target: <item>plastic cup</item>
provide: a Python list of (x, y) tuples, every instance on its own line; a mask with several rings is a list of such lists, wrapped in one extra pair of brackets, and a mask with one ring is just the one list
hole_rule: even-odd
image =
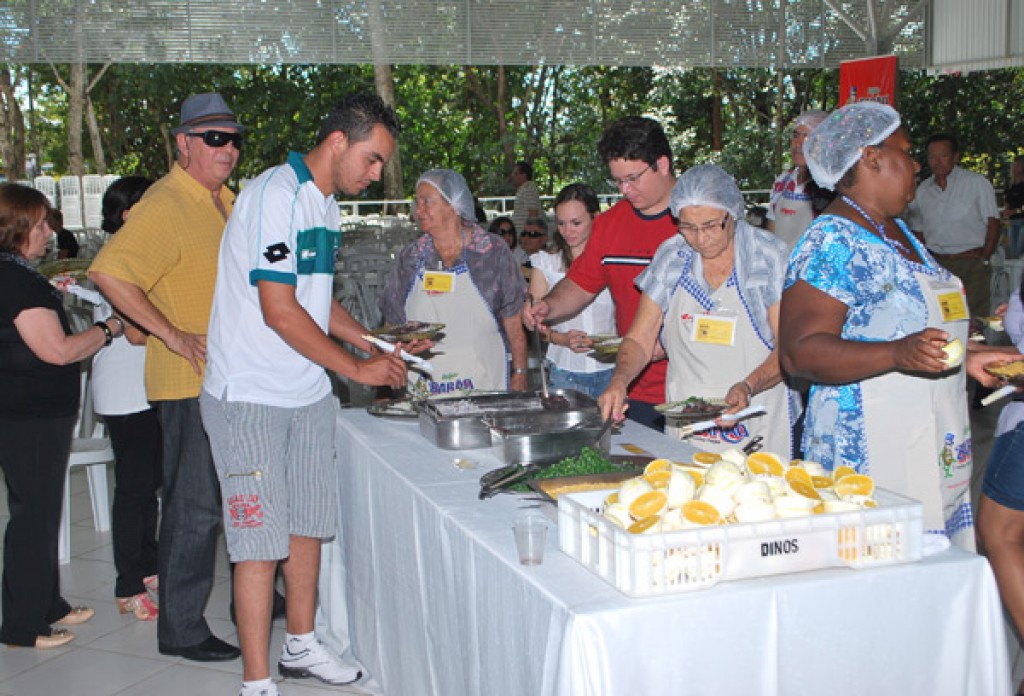
[(548, 525), (545, 519), (536, 515), (530, 515), (516, 519), (513, 524), (513, 529), (520, 563), (524, 565), (540, 565), (543, 561), (547, 529)]

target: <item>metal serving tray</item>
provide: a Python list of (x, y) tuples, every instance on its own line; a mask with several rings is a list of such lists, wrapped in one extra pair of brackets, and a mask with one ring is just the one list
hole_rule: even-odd
[[(455, 450), (487, 448), (493, 445), (491, 429), (486, 420), (492, 423), (495, 417), (521, 417), (530, 416), (548, 418), (553, 414), (557, 416), (556, 421), (562, 418), (569, 418), (572, 424), (579, 423), (583, 415), (594, 414), (600, 417), (596, 400), (576, 390), (553, 390), (552, 393), (563, 395), (569, 402), (569, 409), (561, 412), (545, 411), (541, 403), (539, 392), (509, 393), (505, 392), (459, 397), (448, 397), (429, 399), (421, 403), (419, 413), (420, 429), (425, 438), (439, 448)], [(549, 420), (540, 420), (544, 427), (550, 426)]]
[(525, 465), (553, 463), (566, 457), (578, 455), (584, 446), (596, 447), (607, 455), (610, 444), (610, 431), (605, 430), (599, 443), (594, 441), (602, 429), (603, 421), (599, 410), (551, 411), (536, 413), (500, 415), (487, 418), (505, 464)]

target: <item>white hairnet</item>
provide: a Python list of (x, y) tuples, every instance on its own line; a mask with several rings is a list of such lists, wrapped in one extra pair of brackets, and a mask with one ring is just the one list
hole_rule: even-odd
[(812, 131), (828, 117), (828, 112), (816, 109), (811, 109), (803, 112), (793, 121), (792, 126), (794, 130), (800, 126), (805, 126)]
[(475, 222), (476, 218), (474, 201), (466, 181), (463, 176), (454, 170), (442, 169), (432, 169), (422, 174), (416, 184), (417, 188), (420, 183), (426, 183), (436, 188), (444, 199), (450, 204), (458, 215), (465, 221)]
[(728, 212), (736, 219), (743, 219), (744, 209), (744, 202), (741, 191), (732, 176), (722, 168), (712, 164), (704, 164), (690, 168), (678, 178), (671, 194), (670, 207), (672, 214), (678, 218), (680, 210), (685, 207), (701, 206), (714, 207)]
[(833, 190), (835, 185), (860, 158), (864, 147), (879, 144), (897, 130), (901, 122), (900, 115), (892, 107), (875, 102), (864, 101), (851, 104), (835, 111), (808, 135), (803, 145), (804, 155), (813, 178), (819, 186)]

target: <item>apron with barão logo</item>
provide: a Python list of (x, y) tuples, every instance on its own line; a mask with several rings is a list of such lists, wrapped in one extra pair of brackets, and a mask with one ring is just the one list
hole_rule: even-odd
[[(758, 334), (735, 286), (734, 275), (701, 304), (690, 292), (704, 294), (690, 283), (677, 285), (664, 320), (662, 339), (668, 358), (666, 385), (666, 401), (677, 401), (692, 397), (722, 399), (731, 387), (744, 379), (772, 353), (772, 346)], [(757, 435), (764, 438), (763, 447), (788, 461), (792, 456), (790, 394), (783, 382), (766, 391), (756, 394), (750, 401), (764, 406), (766, 413), (745, 419), (728, 428), (716, 428), (691, 436), (691, 442), (700, 449), (714, 451), (742, 447)], [(678, 437), (679, 431), (668, 418), (666, 432)]]
[[(866, 436), (869, 471), (877, 486), (896, 491), (922, 501), (925, 531), (947, 531), (953, 543), (971, 551), (975, 549), (973, 519), (970, 500), (970, 483), (972, 464), (972, 442), (966, 396), (964, 367), (960, 367), (940, 377), (923, 377), (894, 372), (860, 382)], [(967, 347), (969, 318), (963, 286), (952, 274), (930, 275), (915, 271), (915, 276), (928, 307), (927, 326), (943, 329)]]
[(429, 359), (434, 369), (432, 379), (424, 379), (418, 390), (425, 390), (430, 396), (465, 393), (474, 390), (508, 390), (508, 360), (498, 321), (474, 283), (463, 255), (451, 269), (430, 271), (421, 264), (405, 305), (407, 318), (432, 323), (444, 323), (443, 337), (434, 347)]

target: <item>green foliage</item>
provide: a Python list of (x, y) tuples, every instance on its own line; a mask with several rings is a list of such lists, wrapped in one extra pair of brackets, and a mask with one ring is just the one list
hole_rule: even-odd
[[(768, 69), (687, 69), (544, 66), (504, 67), (504, 102), (498, 103), (499, 67), (393, 66), (397, 111), (402, 122), (401, 155), (405, 196), (410, 196), (417, 177), (431, 167), (459, 169), (477, 195), (512, 195), (509, 167), (516, 159), (532, 160), (539, 189), (548, 196), (574, 180), (588, 183), (608, 194), (607, 170), (596, 154), (596, 145), (608, 123), (628, 114), (650, 115), (662, 121), (673, 145), (677, 172), (694, 163), (716, 162), (734, 174), (743, 189), (766, 189), (788, 160), (788, 125), (804, 108), (835, 108), (838, 96), (838, 70), (803, 70), (780, 75)], [(236, 178), (250, 177), (285, 158), (288, 151), (311, 148), (321, 120), (341, 95), (357, 90), (375, 90), (373, 68), (368, 65), (259, 65), (121, 64), (111, 66), (91, 92), (111, 173), (163, 176), (174, 153), (169, 131), (177, 122), (181, 100), (195, 92), (220, 90), (249, 130)], [(985, 174), (999, 186), (1007, 180), (1012, 154), (1024, 152), (1019, 118), (1024, 100), (1024, 69), (934, 77), (911, 71), (900, 72), (900, 104), (905, 126), (916, 144), (940, 129), (954, 132), (961, 139), (964, 165)], [(44, 162), (52, 162), (57, 175), (67, 170), (66, 96), (48, 66), (17, 69), (22, 78), (32, 69), (36, 132), (29, 134), (28, 152), (37, 137)], [(96, 171), (88, 135), (83, 135), (88, 170)], [(370, 199), (384, 195), (379, 183), (366, 192)], [(509, 129), (499, 136), (499, 110)], [(89, 76), (97, 74), (101, 66), (91, 65)], [(718, 131), (722, 147), (714, 148)]]

